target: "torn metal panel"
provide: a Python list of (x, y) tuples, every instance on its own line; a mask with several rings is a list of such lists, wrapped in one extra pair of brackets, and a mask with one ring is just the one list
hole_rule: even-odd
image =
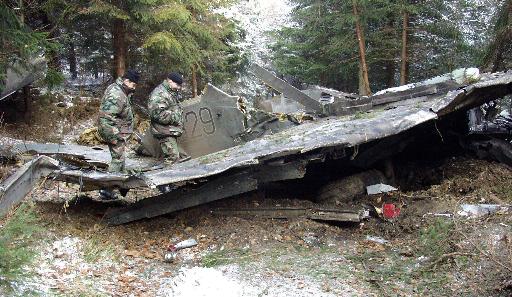
[[(97, 187), (116, 185), (126, 188), (151, 186), (152, 187), (208, 179), (214, 180), (217, 175), (251, 169), (250, 178), (257, 179), (257, 168), (278, 158), (301, 159), (308, 161), (322, 159), (317, 153), (335, 151), (341, 151), (351, 146), (352, 157), (357, 160), (360, 145), (406, 131), (419, 125), (460, 109), (465, 110), (485, 100), (493, 100), (497, 96), (511, 93), (512, 72), (482, 76), (482, 81), (464, 88), (446, 93), (439, 92), (431, 95), (421, 94), (421, 100), (410, 99), (369, 111), (350, 116), (329, 117), (295, 126), (278, 133), (267, 135), (249, 142), (164, 168), (141, 173), (135, 176), (119, 175), (83, 169), (63, 168), (55, 178), (78, 183), (91, 184)], [(110, 159), (108, 151), (97, 151), (90, 148), (75, 146), (39, 145), (21, 144), (22, 150), (32, 150), (55, 154), (63, 153), (80, 156), (89, 162), (109, 163)], [(143, 166), (146, 161), (128, 159), (128, 164)], [(376, 161), (361, 153), (366, 164)], [(291, 174), (301, 175), (292, 171)]]
[(401, 106), (391, 110), (375, 111), (366, 118), (356, 119), (348, 117), (344, 118), (326, 118), (318, 121), (306, 123), (275, 134), (269, 135), (249, 142), (242, 145), (204, 156), (176, 165), (171, 169), (164, 169), (146, 173), (145, 176), (155, 185), (169, 184), (189, 179), (210, 176), (234, 168), (244, 167), (258, 164), (261, 158), (270, 159), (274, 156), (295, 155), (297, 151), (303, 154), (320, 148), (341, 146), (346, 147), (354, 146), (401, 132), (411, 128), (419, 124), (436, 118), (436, 114), (429, 111), (424, 107), (401, 108)]
[(34, 188), (41, 178), (47, 176), (59, 168), (59, 164), (57, 160), (45, 156), (41, 156), (25, 164), (12, 175), (0, 184), (0, 217), (6, 214), (15, 206)]
[(148, 198), (124, 208), (117, 209), (108, 213), (105, 218), (109, 224), (115, 225), (121, 224), (140, 219), (153, 217), (191, 207), (255, 190), (261, 185), (269, 182), (303, 178), (306, 172), (306, 162), (302, 160), (298, 160), (293, 162), (276, 162), (256, 168), (250, 171), (245, 171), (231, 174), (222, 177), (214, 178), (195, 189), (180, 189), (154, 197)]
[(405, 90), (401, 90), (390, 92), (386, 92), (382, 93), (380, 92), (373, 96), (371, 96), (373, 106), (382, 105), (418, 98), (422, 98), (427, 97), (432, 95), (441, 94), (443, 95), (450, 91), (454, 90), (461, 87), (462, 85), (453, 80), (448, 80), (446, 81), (433, 83), (429, 83), (421, 84), (423, 83), (413, 84), (416, 87), (406, 88)]
[(0, 95), (0, 101), (23, 87), (28, 85), (38, 79), (43, 77), (46, 66), (47, 68), (45, 57), (39, 57), (29, 61), (27, 66), (24, 66), (18, 63), (8, 68), (6, 73), (5, 80), (5, 85)]
[[(276, 77), (272, 73), (257, 65), (253, 64), (250, 69), (262, 80), (276, 90), (280, 92), (287, 97), (296, 100), (304, 105), (304, 101), (308, 102), (310, 101), (315, 103), (305, 108), (323, 115), (339, 116), (354, 114), (357, 112), (362, 112), (367, 111), (377, 106), (403, 101), (415, 98), (444, 93), (462, 86), (450, 77), (438, 81), (426, 83), (413, 84), (389, 91), (380, 92), (373, 96), (361, 96), (354, 94), (349, 94), (327, 88), (319, 87), (315, 87), (301, 91), (295, 88), (286, 82)], [(319, 106), (312, 106), (317, 104), (318, 102)]]
[(238, 97), (229, 95), (210, 84), (208, 84), (206, 91), (202, 96), (195, 100), (189, 101), (185, 101), (183, 105), (184, 111), (183, 113), (185, 122), (184, 127), (185, 132), (178, 140), (179, 145), (193, 158), (204, 155), (238, 145), (237, 136), (245, 130), (244, 123), (245, 118), (238, 106)]
[[(92, 147), (69, 144), (64, 145), (62, 144), (48, 143), (20, 142), (18, 141), (7, 150), (12, 154), (23, 154), (27, 153), (32, 154), (37, 154), (50, 156), (60, 160), (70, 165), (75, 165), (80, 167), (101, 168), (107, 168), (112, 156), (106, 147)], [(140, 157), (135, 159), (131, 158), (127, 159), (127, 167), (144, 169), (152, 167), (156, 160), (149, 158)]]
[(116, 225), (146, 218), (149, 218), (173, 212), (179, 210), (199, 205), (251, 191), (257, 189), (257, 180), (251, 177), (245, 172), (240, 174), (217, 178), (210, 181), (197, 189), (183, 189), (143, 200), (124, 208), (113, 210), (107, 213), (104, 218), (109, 225)]
[(342, 92), (337, 90), (316, 85), (301, 91), (306, 94), (312, 98), (318, 101), (322, 101), (326, 103), (332, 102), (334, 98), (344, 98), (353, 100), (362, 98), (360, 95)]
[(105, 187), (110, 188), (117, 187), (125, 189), (153, 187), (151, 183), (145, 180), (144, 174), (131, 175), (98, 171), (90, 169), (86, 170), (80, 169), (62, 169), (51, 174), (55, 180), (87, 186), (88, 191), (89, 190), (99, 189)]
[(306, 111), (315, 112), (324, 115), (345, 115), (359, 111), (365, 111), (371, 109), (371, 99), (368, 97), (361, 97), (355, 94), (349, 94), (326, 88), (318, 87), (314, 87), (307, 90), (301, 91), (297, 89), (283, 80), (277, 77), (269, 71), (256, 64), (251, 64), (251, 71), (259, 78), (268, 85), (282, 94), (286, 97), (296, 101), (305, 107)]
[(322, 111), (322, 107), (319, 101), (316, 100), (292, 86), (283, 80), (278, 78), (273, 74), (267, 70), (256, 64), (252, 64), (250, 67), (251, 71), (268, 85), (277, 91), (289, 98), (292, 98), (297, 101), (301, 104), (307, 109), (313, 111), (320, 112)]
[(512, 73), (508, 72), (504, 73), (492, 73), (482, 75), (480, 81), (457, 90), (448, 92), (441, 100), (435, 102), (432, 106), (432, 110), (437, 113), (440, 117), (444, 116), (452, 112), (469, 109), (481, 105), (486, 102), (499, 98), (512, 93)]

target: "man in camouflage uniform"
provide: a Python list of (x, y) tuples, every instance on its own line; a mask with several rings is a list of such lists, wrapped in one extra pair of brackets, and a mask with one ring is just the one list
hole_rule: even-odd
[(168, 164), (172, 164), (179, 160), (180, 155), (177, 142), (177, 137), (181, 136), (183, 132), (183, 110), (180, 103), (181, 99), (181, 95), (180, 91), (183, 80), (182, 76), (176, 72), (172, 72), (168, 76), (162, 83), (153, 90), (150, 96), (148, 104), (148, 110), (150, 115), (151, 123), (150, 130), (154, 137), (159, 141), (164, 157), (164, 162)]
[(107, 87), (101, 102), (98, 121), (98, 131), (100, 135), (108, 144), (112, 159), (108, 169), (111, 172), (125, 172), (126, 145), (129, 138), (132, 135), (134, 126), (134, 118), (132, 108), (131, 98), (140, 77), (138, 73), (132, 70), (128, 70), (123, 76), (119, 78), (112, 84)]

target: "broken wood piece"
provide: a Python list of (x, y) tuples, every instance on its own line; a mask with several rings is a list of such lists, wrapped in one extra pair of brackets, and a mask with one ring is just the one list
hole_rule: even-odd
[(256, 217), (272, 219), (281, 219), (304, 218), (315, 220), (327, 221), (346, 222), (359, 222), (367, 216), (365, 211), (346, 210), (342, 210), (335, 208), (330, 209), (322, 208), (323, 209), (307, 208), (281, 207), (277, 207), (273, 208), (259, 208), (237, 209), (217, 209), (212, 211), (213, 214), (238, 216), (243, 217)]

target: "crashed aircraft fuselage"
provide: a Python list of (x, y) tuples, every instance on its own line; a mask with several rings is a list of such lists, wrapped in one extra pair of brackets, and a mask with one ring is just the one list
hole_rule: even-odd
[[(453, 113), (466, 110), (512, 93), (512, 74), (508, 73), (483, 74), (477, 83), (458, 82), (454, 80), (414, 85), (396, 91), (384, 92), (367, 98), (338, 92), (327, 100), (329, 89), (321, 90), (324, 102), (313, 103), (314, 95), (303, 97), (302, 101), (315, 108), (314, 112), (323, 116), (313, 121), (281, 125), (278, 116), (247, 126), (247, 115), (238, 104), (238, 97), (229, 96), (211, 85), (201, 100), (190, 101), (185, 107), (186, 131), (179, 144), (195, 158), (172, 166), (133, 175), (114, 174), (94, 169), (101, 164), (108, 164), (110, 157), (109, 151), (77, 146), (26, 143), (13, 146), (11, 151), (18, 152), (34, 151), (60, 160), (59, 169), (52, 172), (52, 176), (57, 180), (76, 183), (89, 190), (105, 187), (136, 188), (154, 188), (165, 185), (174, 185), (174, 191), (146, 198), (127, 207), (110, 212), (105, 219), (113, 225), (163, 214), (254, 190), (263, 184), (276, 181), (303, 178), (309, 162), (323, 162), (327, 159), (346, 158), (352, 162), (367, 166), (396, 152), (380, 146), (386, 142), (376, 142), (404, 132), (429, 121), (448, 116)], [(241, 136), (253, 129), (261, 128), (260, 123), (266, 131), (273, 124), (273, 132), (258, 136), (251, 141), (241, 142)], [(150, 168), (151, 159), (129, 159), (126, 166)], [(71, 155), (80, 158), (88, 167), (69, 164), (63, 156)], [(283, 92), (289, 92), (289, 87), (279, 81), (277, 87)], [(360, 145), (373, 143), (366, 152), (358, 150)], [(288, 95), (292, 96), (297, 92), (293, 90)]]

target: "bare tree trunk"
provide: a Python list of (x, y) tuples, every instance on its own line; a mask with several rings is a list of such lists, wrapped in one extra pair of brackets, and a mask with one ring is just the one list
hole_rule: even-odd
[(408, 37), (407, 33), (408, 29), (409, 15), (407, 11), (403, 11), (403, 20), (402, 41), (402, 50), (401, 59), (400, 80), (400, 85), (404, 85), (407, 84), (408, 78), (408, 53), (407, 48), (408, 50)]
[(361, 77), (362, 81), (362, 93), (360, 89), (360, 95), (371, 95), (371, 90), (369, 85), (368, 70), (366, 62), (365, 44), (364, 37), (360, 22), (358, 9), (357, 8), (357, 4), (356, 0), (353, 0), (353, 12), (355, 17), (356, 27), (356, 32), (359, 46), (360, 58), (360, 68), (362, 73)]
[(360, 95), (364, 95), (365, 94), (365, 90), (364, 77), (361, 62), (361, 60), (358, 64), (358, 82), (359, 80), (358, 87), (358, 91)]
[(23, 0), (19, 0), (19, 4), (20, 18), (21, 23), (24, 23), (25, 18), (24, 13), (24, 7)]
[(191, 77), (192, 83), (192, 93), (193, 97), (196, 97), (198, 95), (197, 92), (197, 87), (198, 89), (197, 82), (197, 74), (196, 65), (192, 65), (192, 70), (191, 68), (192, 75), (192, 79)]
[(113, 22), (112, 34), (113, 38), (113, 46), (114, 58), (113, 73), (115, 77), (120, 77), (125, 73), (126, 67), (126, 55), (127, 51), (126, 40), (126, 33), (125, 22), (119, 19), (115, 19)]

